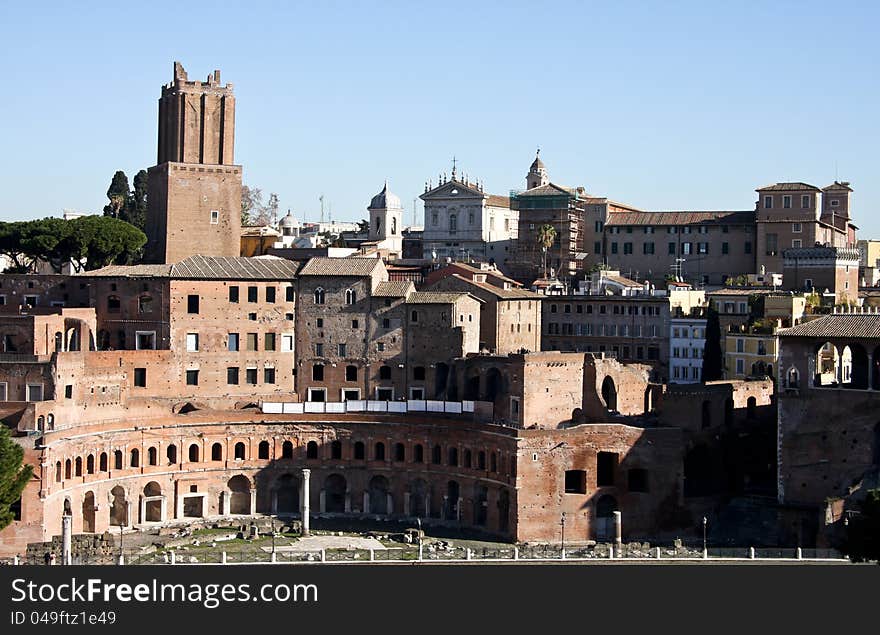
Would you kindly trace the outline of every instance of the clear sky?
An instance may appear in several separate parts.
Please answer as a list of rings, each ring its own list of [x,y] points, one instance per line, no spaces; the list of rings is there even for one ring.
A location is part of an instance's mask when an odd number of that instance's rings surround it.
[[[291,208],[298,217],[317,221],[320,194],[336,220],[358,220],[386,178],[407,207],[406,222],[411,223],[413,201],[457,156],[460,168],[497,195],[522,188],[537,145],[554,181],[649,210],[753,209],[756,186],[793,179],[823,187],[837,178],[853,183],[853,215],[863,237],[880,238],[880,124],[880,2],[436,2],[258,2],[25,3],[0,0],[0,56],[3,72],[0,109],[0,220],[58,215],[63,208],[100,212],[113,171],[121,168],[130,176],[156,162],[157,101],[161,85],[172,80],[172,61],[181,61],[192,79],[203,79],[216,68],[234,85],[237,100],[235,160],[244,166],[244,183],[279,195],[281,211]]]

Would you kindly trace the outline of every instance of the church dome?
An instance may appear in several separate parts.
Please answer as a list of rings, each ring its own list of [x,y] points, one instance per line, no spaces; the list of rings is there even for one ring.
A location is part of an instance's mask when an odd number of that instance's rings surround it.
[[[373,197],[369,206],[368,209],[401,209],[402,207],[400,198],[396,195],[388,190],[387,181],[381,192]]]
[[[287,215],[280,220],[279,225],[281,227],[298,227],[299,223],[297,220],[292,214],[290,210],[288,210]]]

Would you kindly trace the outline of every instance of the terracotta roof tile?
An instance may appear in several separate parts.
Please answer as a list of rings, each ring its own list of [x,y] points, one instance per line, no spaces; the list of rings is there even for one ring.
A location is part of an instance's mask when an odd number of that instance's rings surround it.
[[[274,256],[242,257],[230,257],[204,256],[196,255],[188,258],[172,266],[171,276],[175,278],[194,279],[252,279],[273,280],[294,279],[300,264],[294,261]]]
[[[850,338],[863,339],[880,339],[880,313],[868,313],[866,314],[832,314],[789,328],[777,330],[777,335],[784,337]]]
[[[377,258],[343,258],[318,257],[308,260],[298,274],[302,276],[312,275],[326,276],[330,275],[341,276],[364,277],[372,275],[375,268],[381,265],[381,260]]]
[[[712,222],[720,224],[753,224],[755,220],[755,211],[653,211],[637,212],[613,212],[608,215],[606,226],[627,226],[634,225],[660,226],[685,225]]]
[[[461,298],[469,295],[465,292],[438,292],[426,291],[424,292],[412,292],[407,298],[406,302],[410,304],[414,303],[419,304],[450,304],[455,302]]]
[[[383,281],[378,284],[372,294],[375,297],[389,297],[396,298],[405,297],[414,291],[415,287],[412,281],[407,280],[405,281]]]
[[[820,190],[815,186],[801,182],[783,182],[781,183],[775,183],[757,189],[758,192],[771,191],[800,191],[807,190],[819,192]]]

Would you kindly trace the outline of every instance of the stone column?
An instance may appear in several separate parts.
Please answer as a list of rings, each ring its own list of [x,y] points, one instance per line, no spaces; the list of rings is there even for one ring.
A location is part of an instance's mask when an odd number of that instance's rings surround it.
[[[131,526],[135,523],[132,522],[132,502],[129,500],[125,500],[126,510],[126,526]]]
[[[448,504],[448,495],[444,495],[443,500],[441,512],[441,519],[446,520],[448,520],[447,516]]]
[[[363,504],[362,513],[371,513],[371,496],[369,491],[363,491]]]
[[[146,503],[144,495],[139,495],[139,522],[141,523],[145,522],[146,516]]]
[[[344,509],[345,513],[351,513],[352,509],[351,508],[351,495],[348,485],[344,497]]]
[[[410,516],[410,496],[411,496],[409,492],[404,492],[404,515]]]
[[[220,492],[220,503],[221,509],[217,510],[219,515],[229,515],[229,492],[224,490]]]
[[[277,496],[278,494],[276,489],[271,492],[271,505],[270,510],[272,515],[277,515]]]
[[[72,516],[68,515],[64,515],[62,518],[62,565],[71,565],[72,563],[71,543],[72,531]]]
[[[393,513],[393,499],[391,494],[387,492],[386,497],[386,514],[390,517]]]
[[[320,490],[319,509],[321,513],[326,513],[326,492],[325,488]]]
[[[613,514],[615,530],[615,549],[619,552],[622,547],[622,515],[620,511],[614,511]]]
[[[167,509],[166,511],[167,503],[167,497],[164,495],[161,496],[160,520],[160,521],[164,523],[167,519]]]
[[[255,487],[250,490],[250,515],[256,515],[257,491]]]
[[[310,517],[310,469],[302,469],[303,483],[303,495],[301,499],[302,511],[302,535],[305,536],[309,535]],[[324,503],[324,493],[322,489],[321,496],[321,506],[323,511]]]

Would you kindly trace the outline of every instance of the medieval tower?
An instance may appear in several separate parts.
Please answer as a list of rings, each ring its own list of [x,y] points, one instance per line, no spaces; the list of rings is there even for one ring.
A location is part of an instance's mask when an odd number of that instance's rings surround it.
[[[173,82],[162,87],[158,113],[158,151],[157,164],[148,170],[149,182],[145,262],[156,263],[175,263],[195,254],[214,256],[239,256],[240,248],[242,167],[234,164],[234,136],[235,102],[232,83],[220,84],[220,71],[216,70],[203,82],[188,80],[187,74],[180,62],[175,62]]]

